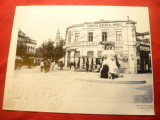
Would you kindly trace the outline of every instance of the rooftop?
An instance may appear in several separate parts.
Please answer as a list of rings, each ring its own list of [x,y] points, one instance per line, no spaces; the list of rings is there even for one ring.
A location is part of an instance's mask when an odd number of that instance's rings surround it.
[[[134,24],[138,23],[134,21],[127,19],[129,20],[106,20],[100,19],[102,20],[91,22],[86,22],[79,24],[75,24],[68,27],[67,26],[67,30],[68,28],[77,27],[81,26],[85,24],[91,24],[104,23],[111,23],[122,22],[126,22],[128,24]]]

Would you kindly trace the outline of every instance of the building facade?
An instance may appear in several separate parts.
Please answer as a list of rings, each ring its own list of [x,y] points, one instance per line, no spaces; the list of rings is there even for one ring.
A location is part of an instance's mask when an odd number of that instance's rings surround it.
[[[27,36],[26,35],[23,31],[19,29],[18,33],[17,48],[16,54],[15,65],[15,69],[17,69],[17,68],[20,64],[22,65],[26,65],[30,66],[34,64],[35,60],[34,62],[34,58],[36,51],[36,47],[37,43],[36,40],[34,40]]]
[[[137,64],[136,53],[137,49],[136,44],[136,25],[135,27],[136,22],[128,19],[127,20],[121,21],[120,20],[112,21],[102,20],[94,22],[87,22],[70,26],[66,29],[66,36],[65,40],[66,44],[65,65],[66,66],[70,65],[69,64],[71,59],[74,58],[76,67],[80,68],[83,67],[85,68],[85,63],[88,58],[89,62],[94,66],[92,67],[96,67],[96,65],[100,63],[103,57],[103,53],[108,53],[108,55],[111,51],[115,53],[117,58],[120,65],[120,71],[124,73],[137,73]]]
[[[25,53],[27,54],[34,55],[36,52],[36,47],[37,43],[36,40],[34,40],[27,36],[26,35],[23,31],[19,29],[18,34],[18,43],[17,44],[21,42],[22,43],[24,43],[22,44],[26,46],[26,50]]]
[[[139,73],[143,73],[152,72],[151,57],[151,53],[150,40],[150,36],[149,32],[138,33],[138,32],[136,33],[137,39],[136,37],[137,41],[137,72]]]

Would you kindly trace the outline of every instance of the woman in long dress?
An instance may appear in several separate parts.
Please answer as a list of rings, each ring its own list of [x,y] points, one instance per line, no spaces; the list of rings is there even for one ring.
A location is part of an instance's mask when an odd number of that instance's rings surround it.
[[[110,79],[114,79],[115,77],[116,71],[118,68],[116,64],[116,59],[113,57],[111,57],[109,63],[109,74],[108,75]]]
[[[103,61],[102,66],[100,72],[100,78],[108,78],[108,75],[109,69],[107,57],[105,57]]]

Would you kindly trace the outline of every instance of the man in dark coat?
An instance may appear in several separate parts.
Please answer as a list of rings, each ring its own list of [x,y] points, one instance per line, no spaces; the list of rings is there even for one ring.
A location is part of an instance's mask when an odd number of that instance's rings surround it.
[[[89,66],[89,62],[87,57],[86,68],[86,72],[88,72]]]

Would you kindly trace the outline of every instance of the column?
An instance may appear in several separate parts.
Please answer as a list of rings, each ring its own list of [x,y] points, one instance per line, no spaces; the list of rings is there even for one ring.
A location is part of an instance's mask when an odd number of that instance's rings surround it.
[[[94,66],[93,68],[95,68],[96,64],[96,58],[93,58],[93,62]]]
[[[83,59],[84,58],[80,57],[80,69],[82,69]]]
[[[65,67],[67,67],[68,56],[68,52],[66,50],[65,57]]]
[[[75,58],[75,65],[76,69],[78,66],[78,62],[79,58]]]
[[[137,73],[137,65],[136,52],[136,48],[133,46],[129,46],[129,53],[128,57],[129,67],[129,73],[132,74],[133,74]]]

